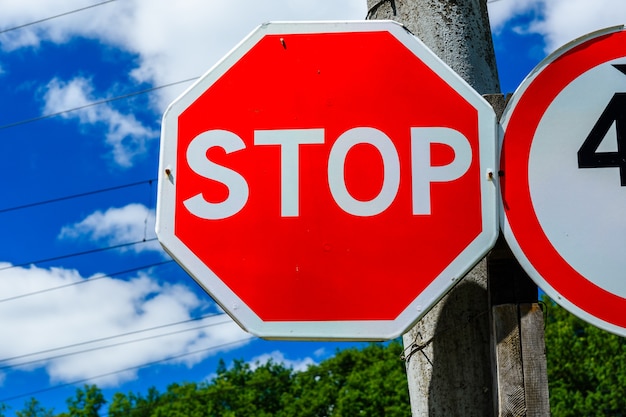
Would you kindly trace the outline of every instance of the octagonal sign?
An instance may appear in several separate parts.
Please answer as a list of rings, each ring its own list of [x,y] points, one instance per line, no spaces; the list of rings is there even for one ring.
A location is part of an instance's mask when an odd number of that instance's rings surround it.
[[[163,246],[244,329],[264,338],[381,340],[397,337],[418,320],[439,299],[492,247],[497,235],[496,186],[492,171],[496,165],[496,122],[494,112],[486,101],[403,27],[390,21],[273,23],[261,25],[169,107],[163,118],[156,232]]]

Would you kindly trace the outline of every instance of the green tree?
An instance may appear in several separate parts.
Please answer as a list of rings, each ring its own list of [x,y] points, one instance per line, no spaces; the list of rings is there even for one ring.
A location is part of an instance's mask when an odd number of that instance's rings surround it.
[[[337,352],[335,356],[303,371],[295,371],[283,364],[272,362],[250,364],[236,359],[229,368],[220,360],[215,378],[207,383],[182,383],[170,385],[164,393],[160,393],[154,388],[150,388],[145,396],[131,392],[125,394],[117,393],[112,397],[108,410],[108,417],[234,417],[238,416],[273,417],[302,417],[383,416],[387,417],[410,416],[407,384],[404,363],[399,359],[403,348],[399,342],[395,341],[388,344],[371,344],[362,349],[347,349]],[[75,396],[67,400],[68,410],[56,417],[97,417],[102,407],[106,402],[100,389],[94,385],[87,385],[76,390]],[[52,417],[52,411],[43,409],[33,398],[17,417]],[[4,417],[3,409],[0,405],[0,417]]]
[[[66,401],[68,406],[68,412],[60,414],[58,417],[99,417],[99,411],[106,402],[100,389],[95,385],[86,385],[82,388],[77,388],[75,398],[70,398]]]
[[[231,369],[227,370],[222,362],[219,367],[216,378],[207,386],[204,394],[207,399],[207,416],[245,416],[252,415],[260,417],[277,416],[282,407],[282,398],[290,390],[293,371],[281,364],[275,363],[271,360],[264,364],[255,363],[254,368],[241,360],[235,360]]]
[[[42,406],[36,398],[32,398],[25,403],[24,409],[15,413],[16,417],[53,417],[54,414],[52,409],[47,409]]]
[[[394,417],[411,416],[404,363],[399,359],[402,351],[401,343],[394,341],[387,344],[371,344],[361,349],[352,348],[336,352],[335,356],[303,371],[296,372],[282,364],[271,362],[252,365],[238,359],[228,368],[223,360],[218,364],[216,377],[211,382],[171,384],[163,395],[151,387],[145,396],[134,393],[116,393],[110,402],[109,417],[227,417],[245,416],[266,417],[330,417],[377,416]],[[546,344],[551,410],[553,417],[597,417],[601,416],[626,417],[626,339],[599,329],[577,318],[552,302],[547,301]],[[97,417],[106,400],[96,385],[86,385],[76,391],[76,396],[67,400],[68,411],[56,417]],[[34,398],[25,403],[24,409],[16,412],[16,417],[53,417],[53,411],[44,409]],[[0,417],[5,417],[9,407],[0,403]]]
[[[119,417],[136,415],[134,409],[138,407],[136,403],[132,399],[132,393],[129,393],[128,396],[122,393],[117,392],[113,396],[110,402],[109,409],[109,417]]]
[[[157,399],[158,405],[153,410],[150,417],[197,417],[212,416],[229,417],[244,416],[267,417],[366,416],[370,417],[383,416],[387,417],[410,416],[407,384],[404,365],[400,358],[402,347],[397,341],[386,345],[372,344],[363,349],[348,349],[337,352],[335,356],[302,372],[296,372],[282,364],[271,362],[252,365],[241,360],[235,360],[229,369],[222,360],[218,365],[216,378],[205,384],[173,384]],[[109,417],[133,416],[133,401],[123,395],[113,400],[115,414]]]
[[[626,416],[626,339],[604,331],[579,319],[552,302],[547,301],[548,311],[545,335],[551,411],[554,417]]]
[[[149,388],[147,396],[143,397],[142,395],[130,392],[126,395],[116,392],[110,402],[108,414],[109,417],[148,417],[152,416],[153,411],[157,408],[161,397],[157,389],[153,387]]]
[[[360,351],[355,370],[351,371],[347,378],[344,386],[340,391],[336,409],[336,416],[383,416],[390,417],[411,416],[409,401],[407,379],[404,364],[400,359],[403,346],[399,343],[393,343],[387,347],[373,344]]]
[[[390,417],[411,416],[406,375],[404,365],[400,358],[403,346],[395,340],[387,345],[371,344],[363,349],[348,349],[337,352],[335,356],[323,362],[295,375],[291,392],[283,398],[283,409],[280,415],[285,417],[360,416],[381,416]]]
[[[173,384],[169,386],[167,390],[159,399],[159,405],[155,407],[151,415],[153,417],[203,417],[207,415],[206,410],[205,397],[201,393],[198,384],[194,383],[186,383],[182,384]]]

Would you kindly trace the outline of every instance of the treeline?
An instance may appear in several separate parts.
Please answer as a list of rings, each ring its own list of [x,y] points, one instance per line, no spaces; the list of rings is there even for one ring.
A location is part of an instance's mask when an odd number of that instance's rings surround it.
[[[238,360],[229,367],[221,360],[215,377],[210,382],[173,384],[163,393],[153,388],[144,393],[117,393],[107,402],[98,387],[93,385],[78,389],[75,396],[67,400],[67,411],[57,414],[43,407],[34,398],[27,402],[22,410],[14,412],[17,417],[97,417],[107,415],[111,417],[197,417],[216,416],[225,417],[244,416],[267,417],[348,416],[388,417],[411,416],[404,363],[400,359],[403,346],[397,341],[386,344],[371,344],[362,349],[348,349],[337,352],[335,356],[300,372],[272,362],[252,365]],[[550,302],[546,302],[546,346],[550,392],[551,415],[556,417],[605,416],[617,417],[626,416],[626,339],[603,331],[582,321]],[[4,417],[10,411],[0,405],[0,417]]]
[[[78,389],[75,397],[67,399],[68,411],[58,414],[44,408],[34,398],[26,403],[24,409],[16,412],[16,417],[97,417],[103,415],[108,404],[108,417],[200,417],[213,416],[228,417],[241,416],[270,417],[343,416],[411,416],[404,363],[400,360],[402,345],[395,341],[388,344],[371,344],[360,350],[355,348],[338,351],[335,356],[315,365],[309,366],[306,371],[297,372],[281,364],[270,362],[253,366],[240,360],[236,361],[229,367],[221,360],[216,375],[210,382],[173,384],[162,394],[153,388],[144,393],[116,393],[108,403],[97,386],[93,385]]]
[[[609,333],[584,322],[553,303],[547,301],[547,315],[545,335],[550,397],[550,408],[552,417],[626,417],[626,338]]]

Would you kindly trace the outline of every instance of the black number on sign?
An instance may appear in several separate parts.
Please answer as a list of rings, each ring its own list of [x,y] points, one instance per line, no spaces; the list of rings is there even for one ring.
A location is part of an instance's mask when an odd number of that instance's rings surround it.
[[[621,186],[626,186],[626,132],[623,130],[626,129],[626,93],[616,93],[607,106],[578,151],[578,168],[620,168],[620,174]],[[617,134],[617,152],[598,152],[597,150],[603,140],[614,123]]]

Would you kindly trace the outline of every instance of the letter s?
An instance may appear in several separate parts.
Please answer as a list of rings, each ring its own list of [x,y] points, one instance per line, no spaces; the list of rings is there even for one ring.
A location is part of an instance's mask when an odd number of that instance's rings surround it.
[[[206,201],[200,193],[184,201],[185,207],[195,216],[209,220],[223,219],[236,214],[244,207],[247,202],[249,194],[248,184],[243,176],[237,172],[209,160],[207,156],[208,150],[213,147],[220,147],[228,154],[245,148],[245,144],[241,138],[232,132],[224,130],[210,130],[200,134],[191,141],[187,149],[186,156],[190,168],[197,174],[208,179],[212,179],[225,185],[229,191],[229,195],[223,202],[215,203]]]

